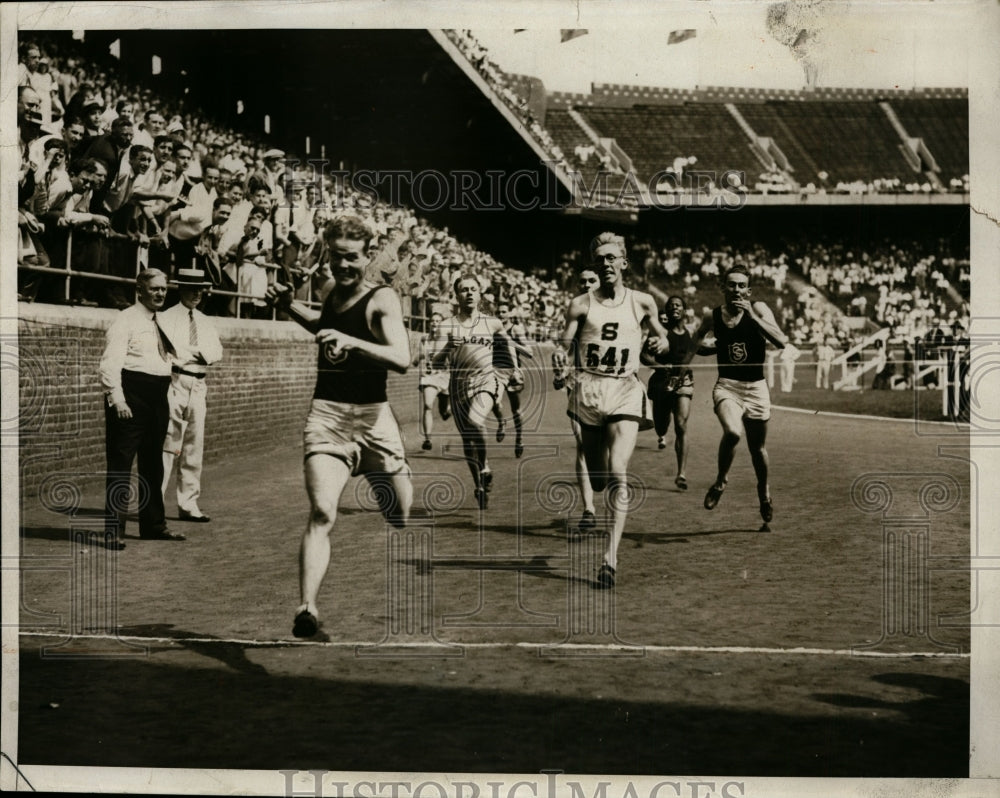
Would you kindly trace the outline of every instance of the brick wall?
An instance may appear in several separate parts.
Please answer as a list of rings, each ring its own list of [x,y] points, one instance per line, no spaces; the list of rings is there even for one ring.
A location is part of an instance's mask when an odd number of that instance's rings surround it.
[[[45,477],[54,472],[97,473],[105,469],[103,395],[97,372],[106,330],[116,311],[20,303],[18,337],[20,466],[22,495],[35,490]],[[314,385],[316,348],[310,335],[292,322],[271,322],[214,318],[225,350],[223,361],[212,367],[209,377],[205,456],[208,463],[234,455],[263,451],[276,444],[298,443]],[[400,422],[416,421],[418,409],[416,368],[403,375],[389,374],[389,399]],[[11,361],[14,341],[4,341],[4,367]]]

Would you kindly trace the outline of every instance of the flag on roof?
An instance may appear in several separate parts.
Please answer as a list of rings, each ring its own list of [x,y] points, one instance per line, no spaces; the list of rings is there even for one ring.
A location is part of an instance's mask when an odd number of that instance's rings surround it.
[[[695,29],[685,29],[681,30],[675,30],[670,32],[668,38],[668,45],[678,44],[692,38],[696,37],[697,33]]]
[[[585,35],[588,33],[588,29],[560,29],[560,39],[561,43],[564,43]]]

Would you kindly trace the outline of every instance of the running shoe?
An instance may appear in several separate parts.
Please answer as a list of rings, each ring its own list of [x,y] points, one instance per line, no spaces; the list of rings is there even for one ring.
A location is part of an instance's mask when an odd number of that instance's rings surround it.
[[[614,568],[606,563],[601,566],[598,572],[596,581],[598,589],[610,589],[615,587],[615,578],[616,572]]]
[[[496,441],[501,442],[504,440],[505,436],[506,421],[503,419],[498,420],[498,428],[496,434]]]
[[[519,441],[515,444],[514,451],[515,458],[521,458],[524,451],[524,445]]]
[[[675,480],[675,485],[681,490],[688,490],[688,484],[686,479],[683,475],[678,475]]]
[[[428,451],[432,449],[432,445],[430,439],[425,439],[422,444],[421,448],[425,451]]]
[[[293,630],[293,636],[300,638],[305,638],[314,636],[317,632],[319,628],[318,618],[306,609],[304,609],[295,616]]]
[[[493,482],[493,475],[491,471],[481,471],[481,477],[482,487],[487,493],[491,491]]]
[[[705,509],[710,510],[714,509],[717,505],[725,489],[725,483],[721,485],[714,485],[709,488],[704,500],[704,505]]]
[[[665,441],[663,437],[658,437],[657,442],[657,446],[659,450],[662,450],[666,448],[666,445]]]
[[[773,506],[770,496],[768,498],[760,502],[760,514],[763,521],[767,524],[773,519]]]
[[[596,528],[596,517],[594,512],[587,510],[585,510],[582,515],[577,527],[579,531],[584,531]]]

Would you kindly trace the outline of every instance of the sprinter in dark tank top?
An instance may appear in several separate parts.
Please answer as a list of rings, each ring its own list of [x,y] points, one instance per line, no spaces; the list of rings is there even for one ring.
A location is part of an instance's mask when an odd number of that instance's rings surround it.
[[[718,457],[718,473],[704,500],[705,509],[714,509],[725,490],[736,447],[745,431],[756,479],[760,513],[766,531],[774,514],[768,479],[769,458],[765,446],[770,407],[770,398],[763,367],[767,341],[782,350],[788,340],[778,325],[771,310],[765,303],[751,300],[750,273],[743,265],[737,265],[726,271],[721,281],[724,303],[705,315],[694,337],[694,343],[684,362],[689,362],[706,337],[714,333],[719,376],[713,391],[714,408],[723,430]]]
[[[400,299],[392,288],[366,283],[367,247],[374,233],[362,220],[351,215],[335,219],[323,232],[328,247],[333,285],[318,312],[292,299],[291,287],[277,283],[267,287],[267,299],[314,335],[319,348],[316,386],[304,430],[304,468],[310,511],[300,549],[300,604],[295,613],[292,632],[295,637],[313,637],[319,630],[318,595],[331,558],[331,539],[341,494],[352,476],[362,475],[371,483],[381,511],[389,523],[401,527],[407,523],[412,502],[412,482],[399,427],[386,398],[387,370],[405,372],[410,362],[409,338],[403,322]]]

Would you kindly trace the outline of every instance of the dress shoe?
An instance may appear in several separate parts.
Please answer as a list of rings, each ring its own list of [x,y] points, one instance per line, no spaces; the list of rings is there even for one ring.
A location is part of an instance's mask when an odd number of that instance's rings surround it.
[[[170,532],[167,528],[159,531],[151,533],[140,533],[140,538],[146,540],[183,541],[187,539],[184,534]]]
[[[179,520],[193,522],[206,523],[211,520],[209,516],[202,514],[194,514],[181,510],[178,513]]]

